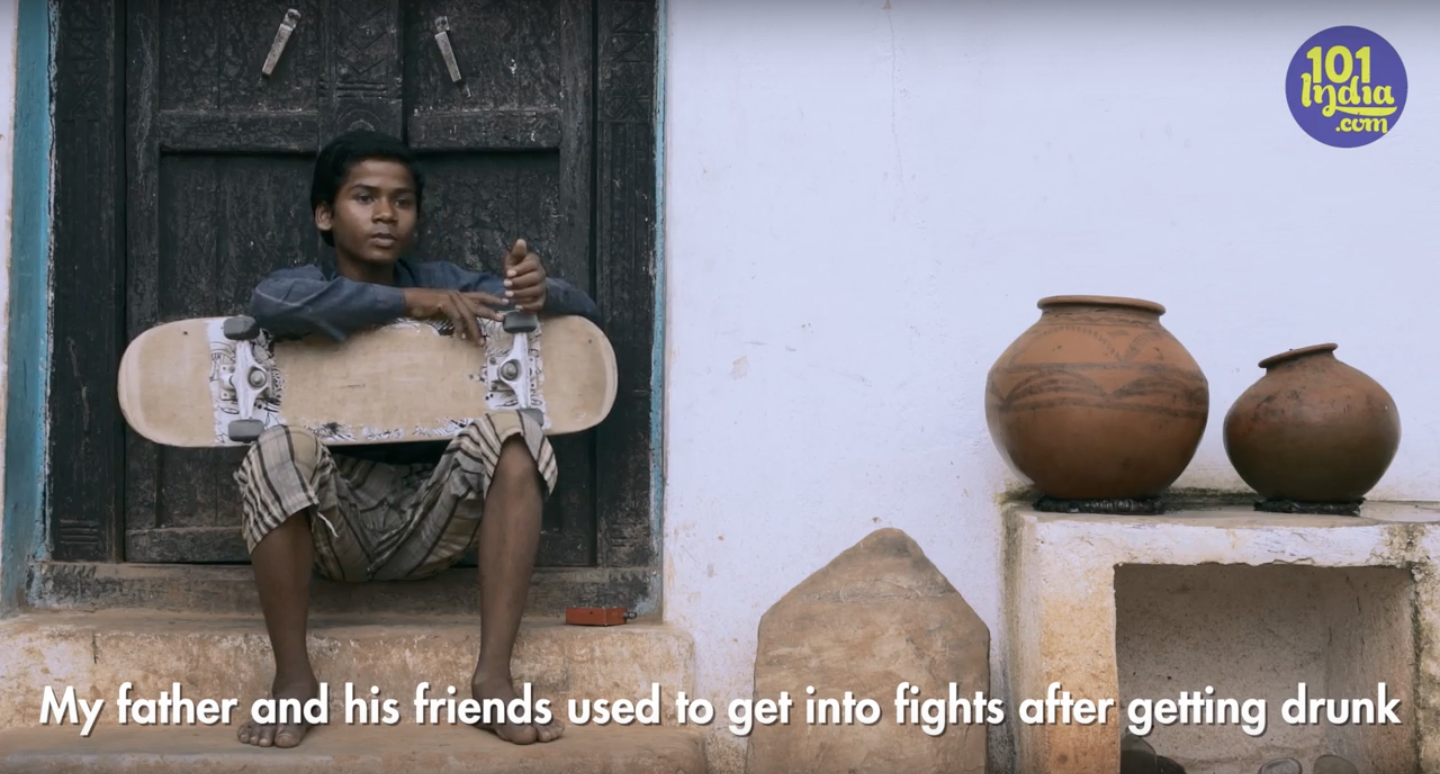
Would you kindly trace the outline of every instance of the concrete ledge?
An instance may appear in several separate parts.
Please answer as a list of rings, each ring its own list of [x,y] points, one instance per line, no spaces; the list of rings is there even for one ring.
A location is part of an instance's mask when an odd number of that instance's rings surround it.
[[[179,681],[183,696],[195,700],[237,698],[244,717],[253,700],[268,696],[273,670],[272,652],[260,617],[177,615],[124,611],[95,613],[41,613],[0,621],[0,730],[38,727],[45,687],[75,687],[78,699],[106,699],[100,725],[112,725],[118,720],[114,705],[122,682],[133,682],[131,697],[157,699]],[[663,687],[662,708],[670,710],[676,690],[692,693],[694,646],[690,636],[668,625],[633,622],[615,627],[577,627],[545,622],[526,622],[516,643],[514,669],[517,682],[531,682],[535,698],[550,699],[552,710],[563,717],[568,699],[639,699],[649,697],[653,682]],[[449,685],[464,699],[479,650],[479,617],[366,617],[313,619],[308,646],[320,681],[330,684],[331,717],[344,719],[345,683],[355,683],[356,694],[368,697],[371,685],[381,688],[379,698],[397,698],[402,713],[412,706],[418,683],[429,682],[431,698],[446,698]],[[671,711],[664,718],[667,724],[675,720]]]
[[[0,733],[0,770],[10,774],[61,774],[67,772],[144,772],[148,774],[217,774],[233,772],[343,772],[347,774],[397,774],[401,772],[515,774],[546,774],[550,772],[634,772],[638,774],[705,774],[702,736],[686,729],[644,730],[629,728],[568,728],[564,737],[552,743],[521,746],[504,743],[487,732],[456,726],[422,728],[399,726],[377,728],[331,726],[312,729],[302,745],[291,749],[261,749],[239,744],[231,728],[136,729],[110,727],[82,740],[69,729],[14,730]]]
[[[1216,685],[1216,697],[1268,688],[1290,679],[1347,688],[1344,697],[1373,696],[1376,680],[1387,680],[1391,698],[1402,698],[1403,726],[1369,726],[1339,733],[1314,730],[1308,740],[1344,748],[1365,771],[1440,770],[1440,717],[1435,696],[1440,680],[1440,589],[1434,561],[1440,554],[1440,511],[1426,505],[1367,504],[1360,518],[1268,514],[1247,510],[1188,511],[1157,516],[1060,515],[1017,509],[1006,513],[1009,655],[1018,771],[1096,774],[1119,771],[1119,740],[1127,724],[1125,691],[1167,686],[1168,699]],[[1285,750],[1286,734],[1276,734],[1283,698],[1268,701],[1269,734],[1259,739],[1248,737],[1234,723],[1221,732],[1156,726],[1166,740],[1201,756],[1188,732],[1218,734],[1231,749],[1218,751],[1235,757],[1234,771],[1254,772],[1270,755],[1295,754],[1307,764],[1323,750]],[[1120,699],[1104,724],[1023,724],[1015,717],[1021,700],[1044,697],[1053,681],[1076,697]],[[1393,568],[1398,572],[1362,572],[1360,568]],[[1166,652],[1191,654],[1163,662]],[[1246,572],[1262,566],[1283,572]],[[1211,658],[1216,652],[1234,656],[1228,660]],[[1117,592],[1127,606],[1117,610]]]
[[[165,565],[99,562],[45,562],[30,564],[28,606],[41,610],[106,611],[121,608],[179,613],[259,615],[260,609],[253,571],[249,565]],[[401,583],[347,583],[312,577],[311,611],[323,615],[353,615],[386,614],[396,611],[426,615],[469,615],[480,608],[476,567],[456,567],[429,578]],[[541,567],[534,572],[527,600],[526,615],[562,618],[566,606],[624,607],[645,614],[654,603],[659,583],[658,570],[641,567]]]

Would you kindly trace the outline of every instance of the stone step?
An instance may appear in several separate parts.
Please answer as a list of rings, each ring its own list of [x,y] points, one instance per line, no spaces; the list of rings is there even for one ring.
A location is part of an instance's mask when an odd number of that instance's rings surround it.
[[[38,727],[47,685],[60,700],[72,685],[77,699],[105,700],[96,728],[118,723],[116,704],[123,683],[131,682],[130,699],[159,699],[178,682],[184,699],[239,699],[235,726],[247,719],[253,701],[268,697],[274,662],[262,618],[238,616],[173,615],[133,610],[90,613],[33,613],[0,622],[0,730]],[[666,624],[635,621],[612,627],[567,626],[559,622],[527,620],[521,627],[512,662],[517,691],[529,682],[533,699],[548,699],[553,713],[566,718],[569,699],[646,700],[658,684],[662,719],[672,725],[675,692],[693,693],[693,642],[688,635]],[[479,647],[479,616],[394,616],[314,617],[310,625],[309,650],[319,680],[328,685],[331,719],[344,720],[347,682],[353,684],[356,697],[398,700],[399,710],[412,718],[417,685],[430,683],[428,699],[449,699],[448,687],[455,686],[457,700],[466,698]],[[635,726],[648,732],[659,726]]]
[[[169,565],[97,562],[37,562],[32,565],[28,604],[35,608],[78,612],[121,608],[230,615],[259,615],[260,609],[253,570],[249,565]],[[349,583],[311,577],[310,611],[327,615],[370,615],[403,611],[409,614],[444,615],[469,615],[480,609],[476,567],[456,567],[425,579],[402,582]],[[658,569],[639,567],[542,567],[535,569],[527,599],[526,615],[562,617],[567,606],[622,607],[644,613],[654,606],[660,581]]]
[[[705,774],[706,768],[702,735],[685,728],[646,729],[592,726],[567,728],[563,737],[550,743],[519,746],[501,741],[492,734],[463,726],[417,727],[404,724],[380,728],[334,725],[313,728],[296,748],[258,748],[238,742],[233,729],[218,727],[142,728],[110,726],[81,739],[72,728],[18,729],[0,732],[0,770],[8,774],[128,773],[165,774],[221,774],[266,771],[300,774],[331,772],[347,774],[397,774],[401,772],[513,774],[586,773]]]

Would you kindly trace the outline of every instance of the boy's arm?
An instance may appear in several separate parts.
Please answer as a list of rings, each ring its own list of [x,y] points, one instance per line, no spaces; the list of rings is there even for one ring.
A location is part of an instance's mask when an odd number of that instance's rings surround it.
[[[342,277],[327,280],[310,270],[301,268],[278,270],[262,280],[252,293],[250,312],[260,326],[278,337],[286,338],[321,333],[342,342],[351,332],[388,323],[404,315],[405,307],[404,291],[397,287],[358,282]]]
[[[585,317],[598,326],[602,323],[598,307],[589,296],[565,280],[547,276],[545,303],[541,315],[576,315]],[[502,279],[497,275],[486,272],[475,272],[447,263],[445,263],[455,280],[457,288],[463,291],[477,291],[503,297],[505,290]]]
[[[547,278],[545,304],[541,313],[555,315],[578,315],[586,318],[598,326],[602,324],[598,308],[594,301],[586,294],[566,281],[558,278]]]

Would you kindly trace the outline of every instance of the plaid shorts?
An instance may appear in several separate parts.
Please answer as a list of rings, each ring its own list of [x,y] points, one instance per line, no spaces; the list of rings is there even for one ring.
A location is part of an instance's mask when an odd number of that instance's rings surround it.
[[[545,497],[553,493],[557,478],[557,466],[552,447],[536,421],[517,412],[495,412],[473,422],[451,440],[437,464],[391,465],[332,454],[315,435],[305,430],[280,426],[267,429],[250,448],[234,477],[241,490],[244,538],[250,551],[272,530],[302,510],[309,513],[316,565],[323,577],[345,581],[421,579],[452,566],[477,540],[484,502],[505,441],[518,434],[523,440],[545,483]]]

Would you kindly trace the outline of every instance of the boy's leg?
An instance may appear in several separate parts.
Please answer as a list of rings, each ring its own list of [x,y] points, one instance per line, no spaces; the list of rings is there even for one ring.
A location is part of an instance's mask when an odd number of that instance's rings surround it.
[[[244,532],[275,662],[272,698],[307,700],[318,695],[318,683],[306,650],[308,605],[311,573],[317,565],[326,576],[362,581],[366,572],[364,545],[342,507],[350,488],[318,438],[303,430],[278,427],[266,431],[252,446],[235,477],[240,486],[244,515]],[[237,735],[242,742],[262,746],[292,747],[299,744],[308,729],[300,722],[262,724],[244,722]]]
[[[538,424],[515,412],[500,412],[474,422],[451,443],[413,507],[413,526],[377,577],[411,578],[428,576],[449,566],[479,537],[481,600],[481,649],[472,681],[472,695],[478,699],[516,699],[511,670],[512,653],[526,601],[539,542],[544,499],[553,491],[558,476],[553,450]],[[548,724],[512,724],[503,720],[489,727],[503,739],[521,744],[558,739],[564,726],[554,717]]]
[[[276,699],[299,699],[302,703],[318,695],[318,683],[306,651],[308,602],[313,561],[312,540],[307,515],[301,511],[267,534],[250,555],[275,662],[275,672],[270,695]],[[259,746],[292,747],[300,743],[306,730],[301,724],[259,724],[246,722],[237,735],[242,742]]]
[[[502,443],[486,499],[479,540],[479,574],[482,630],[480,649],[472,682],[472,695],[479,700],[498,698],[508,702],[515,697],[511,667],[513,649],[527,598],[540,536],[544,497],[535,459],[521,435],[512,435]],[[563,724],[553,721],[528,727],[497,723],[493,730],[504,739],[522,744],[553,741],[563,733]]]

